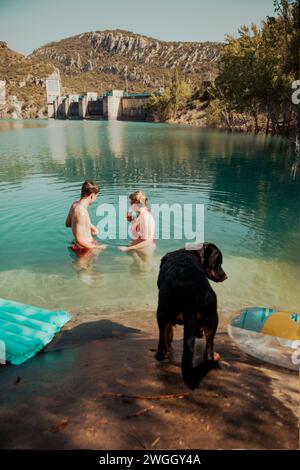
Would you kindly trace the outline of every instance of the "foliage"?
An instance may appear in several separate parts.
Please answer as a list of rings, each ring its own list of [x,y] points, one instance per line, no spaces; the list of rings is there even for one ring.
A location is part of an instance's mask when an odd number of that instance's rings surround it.
[[[293,171],[295,173],[300,161],[300,106],[296,107],[291,101],[292,89],[292,83],[300,78],[300,0],[275,0],[274,5],[276,17],[267,17],[260,28],[253,24],[250,28],[244,25],[240,28],[238,37],[227,36],[226,45],[221,53],[219,65],[219,75],[210,91],[214,102],[210,103],[209,110],[212,116],[207,119],[223,124],[230,130],[235,123],[235,119],[231,117],[237,112],[253,123],[252,127],[256,133],[262,131],[285,135],[293,142],[296,155],[296,159]]]
[[[252,119],[255,132],[259,132],[262,128],[267,132],[279,133],[289,135],[295,114],[291,101],[291,86],[293,79],[287,57],[287,50],[291,44],[282,41],[285,25],[281,17],[275,18],[269,18],[263,23],[262,30],[253,24],[249,29],[246,25],[239,29],[239,38],[227,37],[227,43],[221,56],[220,65],[220,73],[216,83],[215,94],[221,96],[231,107],[234,111],[248,115]]]
[[[168,84],[162,95],[159,96],[153,95],[150,99],[147,105],[147,113],[155,120],[164,121],[175,118],[181,110],[183,110],[191,98],[192,94],[192,89],[190,85],[181,79],[179,72],[176,70],[171,78],[168,79]]]
[[[275,11],[281,16],[284,26],[284,44],[287,52],[286,63],[286,71],[294,77],[294,80],[300,80],[300,0],[274,0]],[[295,160],[291,171],[293,176],[297,175],[300,165],[300,105],[297,106],[297,124],[293,144],[295,155]]]

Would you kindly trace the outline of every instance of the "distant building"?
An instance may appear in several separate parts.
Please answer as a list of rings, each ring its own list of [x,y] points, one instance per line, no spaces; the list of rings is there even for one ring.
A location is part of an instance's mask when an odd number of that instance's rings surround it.
[[[126,93],[122,90],[112,90],[99,94],[95,92],[86,92],[79,94],[53,95],[54,92],[58,93],[60,86],[57,77],[51,76],[47,78],[48,117],[56,119],[88,119],[93,120],[97,119],[102,120],[134,120],[143,121],[146,117],[146,106],[149,99],[152,95],[160,95],[162,92],[150,93]]]
[[[60,76],[59,72],[54,72],[54,73],[47,77],[46,82],[47,102],[48,104],[53,103],[53,102],[56,98],[60,96],[61,92],[60,91]]]
[[[46,82],[47,103],[48,107],[48,117],[54,117],[55,110],[54,109],[54,103],[58,101],[61,94],[60,77],[59,71],[51,74],[51,75],[47,77]]]
[[[6,82],[2,80],[0,80],[0,107],[2,104],[2,106],[6,104]]]

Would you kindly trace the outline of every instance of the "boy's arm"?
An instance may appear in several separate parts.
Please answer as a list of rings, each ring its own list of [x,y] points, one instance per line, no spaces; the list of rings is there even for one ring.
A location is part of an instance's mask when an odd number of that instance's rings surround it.
[[[90,225],[91,231],[91,233],[94,235],[98,235],[98,233],[99,233],[97,228],[92,224]]]
[[[71,207],[68,214],[68,215],[65,222],[65,226],[69,228],[71,228],[72,224],[71,215]]]

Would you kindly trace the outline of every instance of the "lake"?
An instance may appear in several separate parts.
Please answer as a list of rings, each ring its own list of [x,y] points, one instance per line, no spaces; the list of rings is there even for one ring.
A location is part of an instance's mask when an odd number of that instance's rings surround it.
[[[100,220],[96,213],[99,204],[107,203],[117,206],[119,195],[127,196],[135,190],[143,190],[149,198],[149,204],[204,204],[204,222],[205,240],[215,243],[222,250],[228,281],[212,287],[217,291],[221,321],[226,322],[234,312],[245,306],[256,305],[295,310],[300,309],[299,292],[300,265],[299,260],[300,233],[299,228],[299,178],[292,180],[290,174],[292,155],[287,145],[278,138],[227,133],[173,125],[125,122],[87,121],[23,121],[1,120],[0,128],[0,297],[54,309],[67,309],[84,319],[84,315],[91,312],[118,320],[129,318],[141,325],[154,314],[157,300],[156,278],[160,259],[164,253],[184,246],[186,239],[158,239],[154,270],[150,272],[134,265],[132,258],[116,249],[124,240],[106,240],[109,249],[85,263],[79,260],[67,249],[72,239],[72,233],[65,226],[65,218],[72,201],[79,198],[81,184],[86,179],[94,179],[101,185],[101,194],[90,211],[94,225]]]

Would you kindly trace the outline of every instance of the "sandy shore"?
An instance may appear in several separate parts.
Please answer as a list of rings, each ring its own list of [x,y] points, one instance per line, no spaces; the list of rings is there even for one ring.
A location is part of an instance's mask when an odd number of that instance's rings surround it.
[[[216,350],[221,353],[223,361],[220,369],[212,371],[203,380],[198,389],[192,392],[182,382],[180,366],[182,346],[182,328],[176,328],[173,352],[165,363],[159,363],[153,358],[157,342],[157,332],[154,318],[146,328],[140,329],[128,324],[113,322],[92,314],[84,323],[80,323],[79,317],[75,317],[46,349],[28,362],[20,366],[0,366],[0,448],[53,449],[241,449],[299,449],[299,378],[297,373],[265,364],[246,355],[237,349],[223,329],[219,331],[216,338]],[[201,351],[201,343],[198,339],[197,350]],[[149,311],[143,315],[149,319]]]

